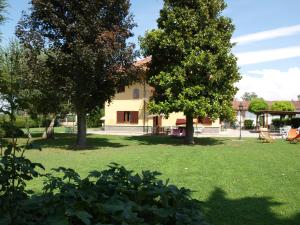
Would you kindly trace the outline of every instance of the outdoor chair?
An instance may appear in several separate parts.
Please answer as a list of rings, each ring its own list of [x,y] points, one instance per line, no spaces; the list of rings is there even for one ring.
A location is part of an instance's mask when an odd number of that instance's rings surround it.
[[[298,134],[298,129],[290,129],[287,136],[286,140],[288,141],[292,141]]]
[[[261,130],[259,134],[259,138],[262,142],[266,143],[270,143],[274,142],[275,138],[270,135],[269,131],[265,130]]]
[[[295,143],[300,142],[300,134],[297,135],[297,136],[290,140],[290,143]]]

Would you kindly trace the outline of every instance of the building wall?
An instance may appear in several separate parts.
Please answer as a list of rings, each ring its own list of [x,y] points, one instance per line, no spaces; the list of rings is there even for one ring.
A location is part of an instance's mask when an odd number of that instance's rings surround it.
[[[152,132],[153,122],[153,117],[156,115],[149,115],[147,108],[147,103],[153,92],[153,88],[146,84],[137,83],[128,87],[125,87],[125,91],[118,93],[110,103],[105,103],[105,131],[118,131],[125,132],[123,131],[134,132]],[[138,123],[133,124],[129,123],[117,123],[117,111],[138,111]],[[167,118],[162,115],[162,127],[176,127],[176,119],[185,119],[184,113],[180,112],[178,113],[171,113],[168,118]],[[212,133],[218,133],[220,130],[220,120],[215,120],[212,125],[204,125],[204,132]],[[134,92],[135,88],[139,90],[139,99],[133,99]]]
[[[131,127],[142,126],[146,125],[151,126],[153,125],[152,120],[148,118],[146,107],[147,107],[147,100],[151,94],[151,89],[152,89],[149,85],[145,85],[145,92],[144,89],[144,84],[135,84],[125,88],[125,92],[118,93],[115,97],[111,103],[105,103],[105,125],[110,126]],[[117,111],[139,111],[138,115],[139,119],[137,124],[123,124],[117,123]],[[134,89],[139,89],[139,99],[133,99],[133,95]]]

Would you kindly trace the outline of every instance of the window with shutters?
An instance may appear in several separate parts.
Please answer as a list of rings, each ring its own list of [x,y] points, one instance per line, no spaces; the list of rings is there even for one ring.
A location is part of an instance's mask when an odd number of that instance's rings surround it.
[[[118,111],[117,114],[117,123],[120,124],[138,124],[138,111]]]

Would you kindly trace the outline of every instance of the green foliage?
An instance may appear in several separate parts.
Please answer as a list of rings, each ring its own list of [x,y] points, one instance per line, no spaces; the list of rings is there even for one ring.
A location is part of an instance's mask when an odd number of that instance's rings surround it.
[[[100,120],[104,115],[104,110],[102,108],[98,107],[90,113],[87,118],[87,127],[94,128],[103,126],[102,125],[102,121]]]
[[[15,120],[14,123],[17,128],[28,128],[26,127],[33,128],[44,127],[48,127],[51,122],[51,118],[47,117],[41,117],[34,119],[24,116],[15,116]],[[3,115],[1,116],[0,117],[0,127],[3,122],[9,122],[10,120],[8,116]],[[56,120],[55,123],[55,127],[59,126],[58,120]]]
[[[24,136],[24,132],[19,128],[17,126],[13,125],[9,122],[4,121],[0,123],[0,128],[4,130],[5,134],[5,137],[9,138],[13,137],[17,138],[18,137],[22,137]]]
[[[196,200],[191,199],[191,194],[190,190],[174,186],[157,179],[157,176],[161,173],[155,172],[145,171],[140,175],[127,170],[123,167],[116,164],[111,164],[107,170],[101,171],[92,171],[86,179],[81,179],[79,175],[74,170],[61,167],[56,169],[53,169],[54,173],[45,175],[43,193],[39,195],[33,195],[33,192],[26,191],[26,182],[40,176],[37,168],[45,169],[41,164],[33,163],[24,157],[25,148],[14,148],[11,144],[5,151],[4,155],[0,159],[0,224],[14,225],[19,224],[50,225],[54,224],[71,225],[83,225],[112,224],[116,225],[131,224],[141,225],[174,224],[186,225],[195,224],[199,225],[204,224],[203,217],[200,211],[200,203]],[[20,152],[21,156],[15,155],[15,151]]]
[[[224,0],[206,1],[207,0],[182,1],[166,0],[160,14],[158,21],[158,29],[147,32],[144,38],[141,38],[141,46],[144,56],[152,56],[148,78],[149,84],[155,88],[155,93],[149,105],[150,110],[155,113],[162,113],[167,115],[173,112],[184,112],[185,115],[191,117],[209,117],[214,120],[220,117],[225,118],[228,113],[232,110],[232,101],[238,89],[233,86],[240,78],[236,58],[231,51],[232,47],[231,38],[234,31],[234,26],[230,18],[223,16],[222,12],[226,7]],[[192,126],[192,123],[186,125]]]
[[[252,120],[245,120],[244,123],[244,128],[247,129],[253,129],[254,125],[253,127],[254,124],[254,121]]]
[[[63,174],[58,176],[48,175],[44,188],[45,195],[50,196],[52,212],[48,216],[48,220],[55,221],[68,220],[70,224],[113,224],[117,225],[126,224],[151,224],[203,224],[203,218],[200,212],[199,202],[190,199],[190,191],[183,188],[180,189],[173,185],[170,185],[157,179],[160,174],[156,172],[144,171],[141,175],[135,174],[116,164],[112,164],[108,170],[102,171],[94,171],[86,178],[82,180],[77,173],[71,169],[61,168],[53,170]]]
[[[292,128],[299,128],[300,126],[300,118],[291,118],[291,124]]]
[[[285,126],[293,126],[291,127],[296,128],[300,127],[300,118],[285,118],[281,119],[277,118],[272,120],[272,124],[277,128]]]
[[[0,126],[0,139],[4,138],[5,136],[6,138],[6,133],[4,129]],[[0,144],[1,146],[1,142]]]
[[[39,125],[38,121],[32,119],[28,117],[20,116],[16,116],[15,126],[19,128],[25,128],[29,127],[30,128],[34,128],[39,127]]]
[[[250,101],[259,97],[257,95],[255,92],[245,92],[243,96],[242,97],[243,100],[246,101]]]
[[[39,173],[36,168],[45,169],[41,164],[32,162],[24,156],[25,150],[31,148],[32,146],[28,144],[20,147],[15,144],[9,144],[4,152],[4,154],[0,156],[0,224],[12,225],[27,224],[32,224],[30,220],[26,220],[31,217],[26,212],[28,208],[27,208],[31,203],[30,197],[31,191],[25,189],[26,187],[26,182],[27,182],[39,176]],[[36,215],[32,215],[34,220],[34,218]]]
[[[248,111],[255,114],[259,114],[260,111],[264,110],[268,110],[268,106],[269,107],[267,103],[264,99],[260,98],[256,98],[256,99],[251,100]]]
[[[62,93],[66,102],[70,101],[79,118],[78,121],[78,145],[85,145],[86,133],[85,125],[86,119],[86,114],[90,113],[95,107],[103,105],[107,101],[111,100],[117,91],[118,87],[128,84],[132,79],[131,75],[132,64],[135,58],[134,49],[134,45],[127,42],[127,39],[133,35],[131,31],[134,26],[133,18],[130,14],[130,4],[129,0],[106,0],[98,1],[94,0],[60,1],[59,5],[57,1],[51,0],[37,0],[31,2],[31,9],[28,15],[25,15],[19,23],[16,32],[22,43],[28,48],[30,57],[36,62],[35,58],[46,52],[45,64],[51,76],[46,76],[50,82],[52,91]],[[41,75],[41,80],[45,75]]]
[[[24,108],[26,104],[26,100],[24,99],[24,95],[23,91],[24,89],[23,74],[26,73],[27,69],[24,50],[17,41],[11,41],[8,47],[1,49],[0,54],[0,97],[1,101],[0,108],[0,113],[3,113],[12,117],[14,117],[17,110]]]
[[[0,0],[0,24],[4,24],[3,23],[5,20],[6,19],[4,15],[5,9],[7,6],[6,0]]]
[[[274,102],[271,107],[271,110],[276,111],[295,111],[295,107],[292,102],[288,101],[276,101],[278,102]]]
[[[276,119],[272,119],[272,125],[277,128],[279,128],[285,125],[283,120],[282,120],[278,118],[274,118]]]

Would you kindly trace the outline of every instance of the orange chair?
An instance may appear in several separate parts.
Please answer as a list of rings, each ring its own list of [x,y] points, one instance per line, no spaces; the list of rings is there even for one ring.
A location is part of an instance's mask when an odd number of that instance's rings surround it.
[[[285,140],[290,141],[292,141],[295,137],[296,139],[296,137],[298,134],[298,129],[290,129],[288,133],[287,139]]]
[[[290,140],[290,143],[296,143],[300,141],[300,134],[297,135],[297,136]]]

